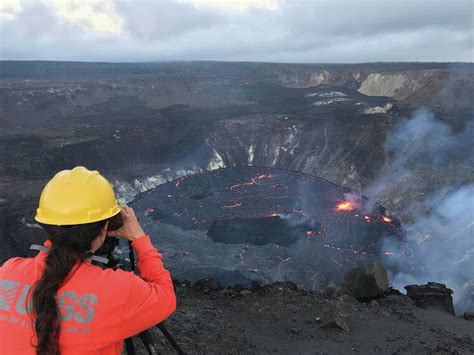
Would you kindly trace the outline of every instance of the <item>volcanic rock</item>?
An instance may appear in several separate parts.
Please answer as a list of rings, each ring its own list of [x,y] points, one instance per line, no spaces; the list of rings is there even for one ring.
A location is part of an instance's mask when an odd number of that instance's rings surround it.
[[[324,291],[323,295],[329,298],[332,297],[337,297],[343,294],[343,292],[341,288],[333,281],[330,281],[328,285]]]
[[[195,283],[195,286],[202,290],[207,291],[215,290],[218,286],[217,282],[214,279],[210,278],[206,278],[201,280],[200,280]]]
[[[255,292],[259,291],[263,289],[263,286],[259,283],[261,282],[256,281],[252,281],[251,285],[251,289]]]
[[[337,318],[326,323],[321,326],[322,329],[334,328],[343,330],[347,332],[350,332],[350,330],[346,322],[341,319]]]
[[[382,296],[387,289],[388,291],[388,278],[386,270],[376,262],[373,262],[364,267],[356,267],[346,274],[344,281],[343,286],[351,295],[359,299],[368,299]]]
[[[434,282],[429,282],[425,285],[409,285],[404,287],[407,291],[407,296],[413,300],[418,307],[423,308],[435,308],[443,310],[454,315],[454,310],[452,294],[453,292],[451,289],[447,288],[445,284],[442,284]]]
[[[466,320],[474,320],[474,312],[466,312],[463,314],[463,318]]]
[[[298,286],[293,282],[287,281],[283,282],[276,282],[270,285],[268,285],[268,288],[272,290],[276,290],[281,291],[285,290],[290,291],[296,291],[298,290]]]

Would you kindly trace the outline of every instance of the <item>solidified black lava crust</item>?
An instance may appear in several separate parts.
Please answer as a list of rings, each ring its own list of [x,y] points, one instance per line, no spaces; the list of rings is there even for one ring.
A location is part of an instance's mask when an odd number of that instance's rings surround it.
[[[359,264],[377,259],[390,268],[394,259],[403,258],[406,262],[405,273],[417,269],[415,254],[401,232],[400,227],[395,218],[383,215],[383,209],[371,207],[368,201],[350,189],[340,187],[318,177],[281,169],[254,167],[236,167],[207,172],[181,178],[139,195],[132,205],[140,213],[144,215],[147,228],[151,229],[159,249],[170,256],[168,265],[180,279],[195,279],[201,277],[215,277],[226,280],[225,285],[232,284],[231,273],[249,281],[256,280],[267,282],[290,280],[307,289],[321,289],[331,280],[339,280],[345,272]],[[348,202],[352,205],[348,210],[341,209],[340,205]]]

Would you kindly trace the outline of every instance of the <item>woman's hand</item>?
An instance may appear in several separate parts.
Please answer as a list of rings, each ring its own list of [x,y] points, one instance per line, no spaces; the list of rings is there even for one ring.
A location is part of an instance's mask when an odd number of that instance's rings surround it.
[[[137,218],[134,213],[133,209],[125,205],[121,207],[121,212],[120,212],[123,224],[122,227],[114,231],[107,232],[107,236],[119,237],[123,238],[129,241],[133,241],[136,239],[145,235],[145,233],[139,223]]]

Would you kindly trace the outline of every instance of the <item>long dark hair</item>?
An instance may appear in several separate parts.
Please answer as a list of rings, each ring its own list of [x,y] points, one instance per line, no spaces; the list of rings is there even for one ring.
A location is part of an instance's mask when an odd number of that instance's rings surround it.
[[[92,223],[72,226],[63,226],[41,225],[48,235],[48,239],[52,242],[52,246],[48,252],[45,261],[45,267],[42,276],[34,285],[32,295],[32,312],[34,323],[34,327],[37,338],[36,353],[43,355],[55,355],[60,354],[59,344],[60,324],[60,318],[61,314],[57,302],[57,293],[59,288],[64,284],[77,261],[82,262],[93,254],[90,252],[92,241],[97,238],[106,221],[102,221]]]

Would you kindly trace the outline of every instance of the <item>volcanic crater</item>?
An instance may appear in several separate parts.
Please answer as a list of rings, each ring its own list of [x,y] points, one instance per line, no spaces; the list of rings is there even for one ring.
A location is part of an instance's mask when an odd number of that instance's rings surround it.
[[[345,186],[361,190],[402,220],[411,240],[414,225],[432,206],[433,192],[473,183],[469,154],[446,154],[422,142],[422,150],[412,145],[396,150],[386,148],[398,128],[416,120],[408,118],[422,105],[435,112],[457,150],[467,152],[471,147],[469,137],[474,87],[472,64],[412,63],[377,63],[354,65],[243,63],[160,63],[150,64],[27,62],[10,61],[0,65],[0,263],[13,256],[27,256],[30,245],[44,242],[44,235],[33,219],[41,189],[57,171],[81,165],[98,170],[112,182],[121,202],[135,206],[174,277],[181,280],[214,277],[229,283],[248,283],[252,280],[293,280],[308,289],[320,289],[331,280],[337,280],[345,270],[365,259],[380,259],[389,269],[406,268],[410,276],[417,263],[400,227],[395,219],[360,196],[337,186]],[[446,269],[462,276],[459,284],[472,284],[470,239],[466,238]],[[394,181],[383,179],[397,152],[403,155],[409,152],[401,179],[397,171],[388,170]],[[421,246],[424,255],[433,259],[433,249],[428,242]],[[358,208],[345,209],[348,196],[354,197]],[[452,228],[443,224],[443,234],[453,236]],[[336,184],[331,184],[302,173],[321,177]],[[412,207],[427,202],[426,210]],[[461,225],[471,226],[471,221],[463,218]],[[436,230],[431,240],[440,239]],[[449,238],[444,242],[447,247],[454,239]],[[458,145],[462,136],[467,143]],[[182,180],[174,179],[198,173]],[[467,287],[464,295],[473,295]]]
[[[258,167],[234,167],[182,177],[141,194],[131,203],[162,252],[175,278],[186,280],[196,280],[203,277],[213,277],[222,287],[237,283],[248,285],[254,280],[266,283],[291,280],[301,287],[310,290],[319,290],[327,286],[330,281],[339,281],[346,272],[355,266],[373,260],[381,262],[390,269],[391,258],[404,259],[405,273],[419,268],[415,251],[405,238],[398,220],[384,214],[384,207],[371,205],[367,198],[348,188],[343,188],[315,176],[283,169]]]

